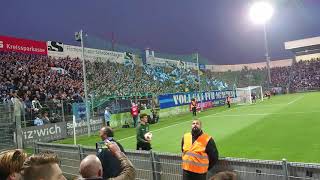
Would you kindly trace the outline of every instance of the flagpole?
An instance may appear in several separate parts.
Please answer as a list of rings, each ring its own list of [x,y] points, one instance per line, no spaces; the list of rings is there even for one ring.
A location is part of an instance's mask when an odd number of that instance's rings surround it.
[[[200,54],[196,53],[197,65],[198,69],[197,67],[198,71],[198,81],[199,85],[198,89],[200,96],[200,106],[202,112],[203,110],[202,98],[201,85],[200,72],[199,59],[199,55]]]
[[[81,30],[80,33],[81,43],[82,59],[83,72],[84,84],[85,101],[86,111],[86,115],[87,123],[88,133],[87,133],[89,137],[91,135],[90,118],[90,112],[88,104],[88,94],[87,90],[86,73],[85,59],[84,52],[84,43],[83,34],[83,30]]]

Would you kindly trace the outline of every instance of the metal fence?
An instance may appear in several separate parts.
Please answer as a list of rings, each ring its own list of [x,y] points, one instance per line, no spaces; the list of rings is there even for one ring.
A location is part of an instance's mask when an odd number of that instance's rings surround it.
[[[229,170],[236,172],[239,180],[254,180],[258,179],[265,180],[313,180],[320,179],[320,164],[293,163],[285,160],[281,161],[276,161],[258,160],[234,158],[221,158],[218,163],[218,164],[213,167],[208,174],[208,178],[212,176],[217,172]],[[182,179],[181,159],[181,155],[148,151],[135,151],[127,150],[126,154],[133,164],[136,170],[136,179],[155,180],[178,180]],[[77,145],[67,145],[44,143],[36,143],[34,147],[34,152],[37,153],[50,150],[58,154],[61,160],[61,167],[64,173],[70,178],[78,176],[78,170],[81,160],[89,154],[95,154],[96,152],[94,148]]]
[[[15,138],[15,123],[13,120],[13,107],[9,105],[0,104],[0,150],[11,149],[9,148],[14,148],[16,147]]]
[[[34,120],[37,118],[43,119],[47,119],[51,123],[63,122],[68,121],[72,121],[72,105],[73,101],[69,100],[69,101],[58,100],[54,101],[52,100],[48,100],[50,101],[40,101],[38,107],[33,109],[30,103],[22,102],[23,108],[21,108],[21,113],[22,127],[25,127],[34,126]],[[44,122],[47,123],[49,122]]]

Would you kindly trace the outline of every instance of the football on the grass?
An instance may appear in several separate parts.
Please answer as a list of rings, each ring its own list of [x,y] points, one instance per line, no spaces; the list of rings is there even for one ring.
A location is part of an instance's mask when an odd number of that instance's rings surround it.
[[[153,133],[149,132],[144,135],[145,139],[149,141],[152,140],[152,134]]]

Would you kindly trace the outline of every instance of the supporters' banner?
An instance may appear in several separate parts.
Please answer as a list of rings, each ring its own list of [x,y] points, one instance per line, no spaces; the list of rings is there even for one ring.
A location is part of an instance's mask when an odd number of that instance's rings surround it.
[[[213,91],[209,92],[193,93],[182,93],[159,95],[160,108],[166,108],[184,105],[190,104],[192,98],[195,98],[199,104],[201,100],[204,104],[202,105],[209,108],[210,104],[211,103],[204,103],[207,102],[213,102],[212,106],[216,106],[223,105],[220,101],[225,101],[226,96],[228,95],[232,98],[236,98],[236,94],[235,91],[231,90],[228,90],[224,91]]]
[[[60,139],[66,138],[67,132],[66,128],[66,124],[65,122],[62,122],[58,123],[53,123],[40,126],[34,126],[30,127],[22,128],[22,136],[24,145],[33,145],[33,143],[38,142],[48,142]]]
[[[78,122],[86,120],[86,107],[85,103],[73,103],[72,106],[73,115],[75,116],[76,120],[76,122]]]
[[[30,54],[34,54],[47,55],[47,46],[46,42],[29,40],[25,39],[16,38],[4,36],[0,36],[0,51],[12,52],[16,52]]]
[[[124,53],[111,51],[97,49],[89,48],[85,48],[84,54],[86,60],[95,61],[105,61],[116,62],[124,64],[127,58],[128,59],[132,60],[136,57],[131,53],[125,52]],[[67,45],[59,42],[52,41],[48,41],[47,43],[48,49],[48,56],[56,57],[57,58],[61,57],[80,58],[82,57],[82,48],[78,46]]]

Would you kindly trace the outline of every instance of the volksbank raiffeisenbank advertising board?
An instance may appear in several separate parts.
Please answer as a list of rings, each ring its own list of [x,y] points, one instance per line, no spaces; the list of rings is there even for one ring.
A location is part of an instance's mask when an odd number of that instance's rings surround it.
[[[214,107],[215,106],[219,106],[224,105],[225,100],[228,94],[231,98],[236,98],[236,92],[233,90],[226,90],[224,91],[220,91],[200,92],[180,93],[170,94],[160,95],[159,98],[160,107],[161,109],[185,105],[190,104],[192,99],[195,98],[197,102],[212,102]]]

